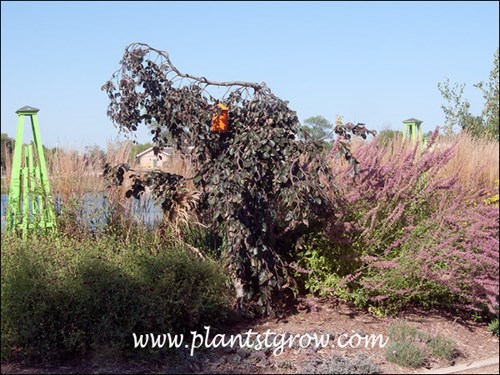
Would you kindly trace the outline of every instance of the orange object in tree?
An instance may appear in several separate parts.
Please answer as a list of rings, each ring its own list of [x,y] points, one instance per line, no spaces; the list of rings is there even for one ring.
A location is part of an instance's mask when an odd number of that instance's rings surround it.
[[[215,132],[224,132],[228,130],[228,107],[221,103],[218,103],[217,105],[221,112],[220,114],[212,118],[212,121],[211,130]]]

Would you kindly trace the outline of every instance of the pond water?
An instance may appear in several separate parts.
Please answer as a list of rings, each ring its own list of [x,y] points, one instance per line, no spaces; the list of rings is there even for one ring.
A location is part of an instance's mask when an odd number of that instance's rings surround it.
[[[90,193],[84,195],[81,199],[81,205],[82,209],[78,212],[77,220],[82,224],[87,226],[93,230],[102,229],[106,224],[106,219],[109,213],[108,197],[103,193]],[[155,203],[151,197],[147,196],[140,200],[130,199],[132,206],[134,217],[137,222],[141,222],[148,226],[153,227],[157,225],[162,220],[162,214],[161,207]],[[8,194],[2,194],[0,207],[1,215],[1,231],[4,232],[5,227],[6,211],[8,204]],[[61,212],[62,204],[59,196],[55,196],[55,207],[57,215]],[[65,204],[72,204],[71,201]]]

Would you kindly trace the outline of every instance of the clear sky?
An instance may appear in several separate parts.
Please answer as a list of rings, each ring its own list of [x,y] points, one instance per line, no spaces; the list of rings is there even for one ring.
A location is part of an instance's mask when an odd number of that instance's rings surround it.
[[[465,96],[471,101],[473,114],[482,109],[482,94],[471,85],[489,77],[495,51],[499,44],[499,2],[464,2],[155,2],[134,1],[128,2],[45,2],[1,1],[1,129],[11,137],[15,136],[17,121],[16,110],[26,105],[38,107],[42,141],[48,146],[75,147],[98,144],[102,147],[109,141],[118,137],[118,131],[106,115],[108,100],[101,87],[117,68],[126,46],[133,42],[144,42],[155,48],[169,52],[172,62],[183,72],[222,81],[237,80],[265,82],[276,95],[289,101],[301,121],[311,116],[321,115],[334,122],[337,114],[343,116],[345,121],[364,122],[371,129],[402,129],[402,121],[411,117],[421,119],[424,133],[445,122],[441,106],[444,102],[436,86],[447,77],[452,81],[467,84]],[[149,141],[146,131],[141,131],[137,140],[142,143]]]

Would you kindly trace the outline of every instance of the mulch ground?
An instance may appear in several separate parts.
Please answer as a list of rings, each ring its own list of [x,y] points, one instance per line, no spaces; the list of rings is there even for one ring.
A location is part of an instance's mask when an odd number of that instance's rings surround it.
[[[301,303],[299,311],[283,319],[262,319],[249,322],[241,322],[227,328],[227,335],[240,333],[244,335],[250,329],[263,335],[267,331],[280,335],[329,334],[331,338],[336,338],[343,334],[345,339],[357,333],[361,337],[372,334],[387,337],[388,328],[395,323],[406,323],[432,335],[441,335],[454,341],[458,350],[458,356],[450,362],[443,360],[432,360],[419,369],[410,369],[398,366],[386,360],[384,348],[347,347],[343,348],[329,346],[325,348],[317,348],[313,345],[301,348],[297,339],[290,349],[287,345],[281,354],[275,353],[270,349],[258,350],[247,348],[236,347],[197,349],[191,357],[188,349],[177,350],[160,361],[146,362],[123,360],[104,350],[86,358],[69,359],[61,363],[45,365],[14,362],[2,363],[1,372],[17,374],[28,373],[57,373],[216,373],[234,374],[245,373],[323,373],[328,372],[332,357],[338,355],[348,358],[354,358],[362,354],[377,366],[384,374],[416,373],[426,369],[432,369],[467,363],[498,356],[499,352],[498,338],[492,335],[485,323],[464,320],[457,316],[441,311],[408,311],[397,317],[377,318],[350,305],[335,300],[308,298]],[[210,339],[214,338],[215,334],[211,334]],[[332,344],[337,342],[331,339]]]

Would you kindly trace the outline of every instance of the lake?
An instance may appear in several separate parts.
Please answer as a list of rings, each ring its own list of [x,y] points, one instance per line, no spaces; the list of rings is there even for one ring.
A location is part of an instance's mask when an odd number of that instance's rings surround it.
[[[109,208],[107,196],[103,193],[89,193],[82,196],[82,209],[79,214],[79,218],[83,224],[94,230],[102,229],[106,224],[106,217]],[[133,204],[134,216],[137,221],[151,227],[158,225],[162,218],[162,214],[161,207],[150,197],[144,197],[141,201],[131,198],[130,200]],[[1,231],[4,232],[5,226],[5,217],[8,204],[8,194],[2,194],[0,207],[1,215]],[[59,196],[55,196],[55,207],[57,215],[61,212],[61,202]]]

